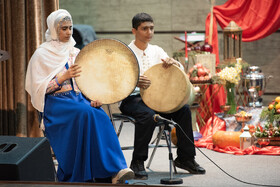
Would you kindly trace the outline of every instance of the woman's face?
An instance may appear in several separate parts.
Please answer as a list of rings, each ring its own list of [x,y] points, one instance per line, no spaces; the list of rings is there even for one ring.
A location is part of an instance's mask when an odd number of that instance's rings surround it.
[[[63,21],[60,27],[59,32],[59,41],[62,42],[68,42],[72,35],[72,22],[70,21]]]

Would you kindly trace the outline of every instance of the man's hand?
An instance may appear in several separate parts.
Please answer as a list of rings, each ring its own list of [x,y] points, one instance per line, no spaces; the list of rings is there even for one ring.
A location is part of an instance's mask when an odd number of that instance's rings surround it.
[[[149,78],[143,75],[140,75],[139,80],[137,86],[138,87],[146,89],[151,85],[151,81],[148,79]]]
[[[161,59],[163,63],[163,67],[166,68],[170,67],[173,63],[175,65],[179,67],[180,67],[180,66],[179,62],[172,58],[167,58],[165,59]]]
[[[97,101],[91,101],[91,106],[97,108],[102,106],[102,103],[100,101],[96,100]]]

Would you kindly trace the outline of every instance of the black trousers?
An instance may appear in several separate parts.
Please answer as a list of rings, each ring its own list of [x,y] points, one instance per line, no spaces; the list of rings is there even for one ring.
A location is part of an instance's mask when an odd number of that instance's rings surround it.
[[[167,119],[171,119],[177,123],[183,130],[191,140],[190,142],[187,137],[185,137],[180,128],[176,128],[176,133],[178,141],[177,146],[178,147],[177,152],[177,156],[181,158],[193,159],[195,155],[195,148],[192,142],[194,142],[193,135],[191,115],[191,112],[188,105],[184,105],[181,109],[173,113],[165,114],[157,112],[151,109],[147,106],[145,104],[142,100],[140,94],[135,96],[130,96],[123,100],[120,106],[121,113],[128,115],[132,117],[136,120],[135,127],[134,146],[133,159],[137,160],[141,160],[145,161],[148,157],[148,146],[151,140],[154,130],[156,126],[156,123],[153,118],[153,114],[158,114]]]

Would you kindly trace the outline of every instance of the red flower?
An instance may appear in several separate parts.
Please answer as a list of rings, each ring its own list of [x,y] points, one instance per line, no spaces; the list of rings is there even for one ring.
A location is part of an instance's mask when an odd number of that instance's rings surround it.
[[[261,125],[258,125],[257,128],[258,131],[263,132],[263,129]]]

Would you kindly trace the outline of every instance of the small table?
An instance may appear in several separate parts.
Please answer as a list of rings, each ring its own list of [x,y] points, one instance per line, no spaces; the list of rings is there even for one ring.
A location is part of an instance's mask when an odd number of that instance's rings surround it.
[[[223,85],[221,84],[203,83],[193,83],[193,86],[197,86],[200,87],[200,92],[201,96],[199,97],[198,102],[200,106],[199,110],[197,113],[197,119],[201,127],[204,126],[209,118],[212,117],[212,123],[213,125],[214,116],[214,112],[213,107],[215,103],[216,102],[213,102],[214,97],[219,93],[220,89]],[[210,97],[207,97],[207,90],[209,90]]]

